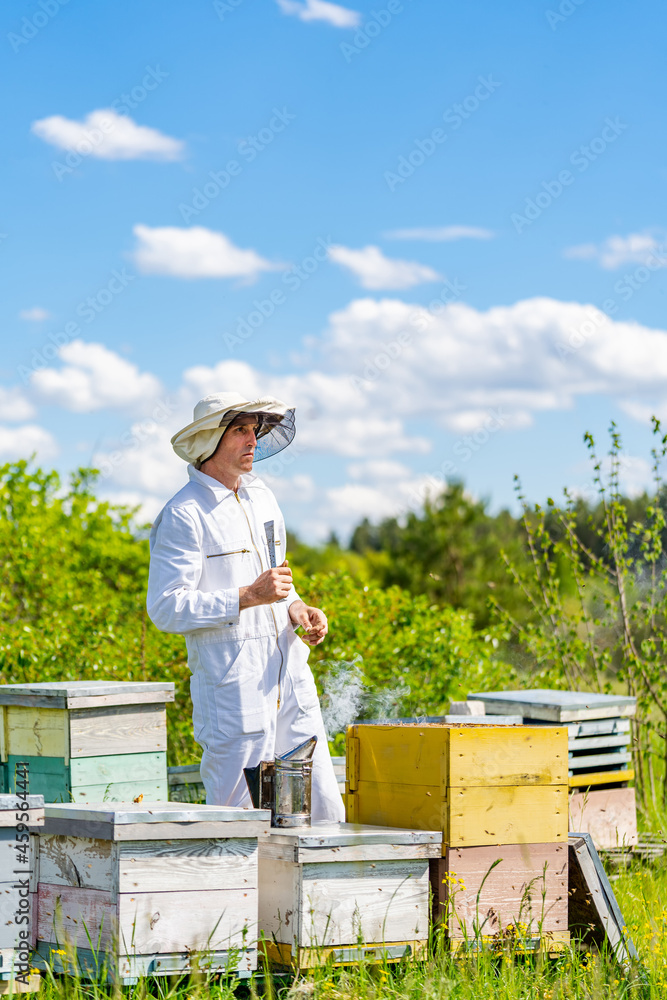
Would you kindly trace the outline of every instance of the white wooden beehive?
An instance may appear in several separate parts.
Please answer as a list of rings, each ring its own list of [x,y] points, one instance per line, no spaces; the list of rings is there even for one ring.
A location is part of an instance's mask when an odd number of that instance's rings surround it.
[[[429,859],[440,856],[442,832],[400,830],[354,824],[335,824],[289,829],[273,829],[259,841],[259,927],[264,936],[263,945],[270,962],[276,966],[312,967],[327,959],[340,964],[363,959],[395,959],[424,951],[429,929]]]
[[[200,969],[235,971],[247,976],[257,967],[258,837],[270,829],[269,811],[162,802],[158,803],[58,804],[46,805],[44,834],[40,838],[37,946],[41,958],[55,969],[97,977],[104,965],[108,979],[127,984],[146,974],[171,974],[193,968],[194,954]]]

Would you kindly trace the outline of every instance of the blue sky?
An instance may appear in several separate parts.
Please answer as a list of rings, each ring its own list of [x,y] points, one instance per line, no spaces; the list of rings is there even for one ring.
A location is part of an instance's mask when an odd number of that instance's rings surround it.
[[[4,4],[0,36],[6,137],[0,246],[7,283],[2,299],[3,351],[0,363],[0,462],[31,454],[64,472],[92,461],[101,466],[104,495],[141,505],[149,518],[184,480],[185,466],[170,451],[168,438],[185,423],[198,396],[231,387],[254,396],[268,391],[297,404],[299,434],[294,454],[266,471],[292,527],[311,540],[348,530],[365,514],[375,518],[415,508],[426,490],[454,474],[496,507],[511,503],[515,471],[536,502],[569,487],[591,488],[582,433],[591,428],[602,440],[611,418],[624,431],[626,488],[638,491],[649,479],[650,414],[667,414],[666,230],[663,206],[667,171],[661,65],[666,14],[659,3],[584,2],[428,4],[414,0],[339,5],[318,0],[239,0],[186,4],[33,1]]]

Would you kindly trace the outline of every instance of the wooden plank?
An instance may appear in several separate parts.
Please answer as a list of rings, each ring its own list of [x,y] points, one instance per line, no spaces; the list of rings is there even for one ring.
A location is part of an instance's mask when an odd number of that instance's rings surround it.
[[[91,757],[166,751],[166,710],[162,704],[154,705],[126,705],[118,707],[79,709],[69,711],[71,757]]]
[[[568,930],[568,844],[526,844],[447,849],[446,856],[431,862],[431,882],[433,893],[435,920],[446,920],[449,937],[466,938],[498,934],[513,926],[523,935],[533,936]]]
[[[632,759],[632,753],[615,752],[606,754],[586,754],[582,756],[570,756],[568,762],[569,771],[571,776],[573,771],[593,768],[610,766],[610,769],[616,769],[613,765],[621,765],[629,763]]]
[[[278,860],[260,855],[258,861],[258,879],[261,889],[258,900],[258,929],[267,941],[283,942],[291,949],[299,948],[299,927],[301,872],[300,867],[293,862]]]
[[[359,781],[391,782],[414,785],[438,785],[443,751],[448,747],[451,728],[439,726],[356,725],[347,730],[351,737],[348,746],[349,767],[348,780],[352,786],[356,775]],[[358,772],[355,767],[354,752],[358,752]],[[358,751],[351,739],[359,739]]]
[[[352,739],[359,739],[359,759],[358,778],[352,761],[348,769],[348,783],[352,775],[358,782],[369,781],[380,783],[429,786],[438,784],[475,785],[557,784],[566,781],[567,761],[567,733],[562,727],[358,726],[352,727]]]
[[[134,893],[196,890],[257,889],[258,841],[253,838],[242,839],[206,840],[189,840],[176,843],[152,842],[134,842],[120,845],[118,856],[118,892]]]
[[[450,735],[449,748],[449,773],[446,783],[452,786],[549,785],[565,783],[567,775],[567,731],[561,727],[524,727],[519,728],[475,729],[465,728],[453,730]]]
[[[30,892],[29,875],[10,875],[11,881],[0,881],[0,949],[18,949],[22,943],[21,932],[26,930],[31,931],[31,926],[35,916],[34,905],[34,893]],[[23,919],[27,914],[28,920],[27,925]]]
[[[6,747],[8,758],[12,755],[19,757],[31,756],[64,758],[66,765],[69,759],[69,734],[67,712],[61,709],[10,706],[6,707]]]
[[[123,803],[132,802],[137,799],[155,802],[168,799],[168,787],[166,778],[159,780],[112,782],[107,784],[91,785],[84,785],[73,788],[71,793],[74,801],[83,803],[116,802]]]
[[[69,773],[69,767],[63,757],[32,757],[28,756],[20,757],[11,754],[8,761],[8,776],[9,792],[16,791],[16,768],[24,762],[27,766],[28,782],[31,793],[42,796],[45,802],[69,801],[70,796]]]
[[[109,893],[115,892],[115,863],[114,856],[115,848],[112,842],[105,840],[56,835],[40,835],[40,881],[55,886],[66,886],[100,890]]]
[[[342,947],[328,948],[293,948],[287,944],[271,940],[260,941],[261,951],[272,968],[293,971],[320,967],[324,965],[331,966],[347,965],[360,963],[369,964],[395,962],[407,959],[419,960],[427,958],[428,941],[416,941],[394,942],[388,945],[360,945],[356,943],[350,943]]]
[[[633,944],[626,932],[626,925],[612,889],[589,834],[574,834],[569,835],[569,862],[570,932],[574,937],[602,948],[607,944],[620,962],[638,961],[638,956]]]
[[[513,936],[504,943],[495,936],[483,936],[479,939],[466,941],[462,939],[453,939],[449,941],[450,951],[456,955],[466,952],[478,952],[482,950],[487,950],[497,955],[504,950],[506,954],[516,955],[544,953],[554,957],[570,949],[570,942],[571,934],[567,931],[549,933],[541,937],[525,937],[517,940]]]
[[[519,713],[526,719],[541,719],[558,723],[623,716],[632,718],[636,711],[636,698],[620,695],[607,695],[585,692],[562,691],[547,689],[478,693],[468,695],[468,700],[478,700],[484,702],[487,714]]]
[[[36,863],[36,836],[25,830],[19,831],[16,827],[12,828],[6,827],[0,828],[0,882],[4,883],[30,875],[34,871]],[[26,841],[19,840],[20,837],[28,837]],[[23,850],[25,846],[27,850]]]
[[[168,782],[170,787],[184,784],[188,785],[195,784],[202,784],[200,769],[200,764],[190,765],[171,767],[167,768],[168,776]]]
[[[257,932],[257,915],[258,897],[256,888],[215,891],[195,891],[119,894],[118,901],[120,954],[181,952],[188,949],[207,950],[220,950],[242,945],[246,934],[255,939]]]
[[[556,842],[566,843],[568,831],[568,785],[536,785],[532,786],[509,786],[457,788],[449,788],[450,797],[445,803],[449,826],[443,830],[443,841],[454,847]]]
[[[104,785],[112,783],[139,781],[159,781],[164,783],[167,770],[165,752],[150,752],[148,753],[128,753],[91,757],[82,757],[72,758],[70,765],[71,783],[75,802],[77,799],[75,791],[77,787],[89,785]]]
[[[0,995],[11,994],[9,995],[39,992],[41,985],[41,975],[37,972],[32,972],[26,977],[27,981],[23,980],[8,979],[0,980]]]
[[[16,830],[18,822],[33,827],[43,825],[44,819],[43,797],[35,794],[22,795],[5,793],[0,796],[0,831],[5,828],[10,828]],[[23,805],[27,805],[27,809],[23,809]]]
[[[135,985],[142,976],[162,976],[185,973],[192,971],[209,974],[216,972],[226,972],[231,975],[235,974],[240,978],[247,978],[257,967],[257,949],[253,942],[243,948],[210,952],[203,955],[187,952],[152,954],[111,955],[107,952],[104,956],[107,962],[107,982],[116,985]],[[38,953],[32,958],[36,965],[44,970],[50,969],[56,974],[67,973],[71,976],[100,981],[101,964],[100,955],[90,949],[80,948],[76,951],[76,965],[56,947],[47,943],[40,943]]]
[[[439,785],[389,784],[363,780],[359,782],[357,790],[348,794],[346,801],[347,822],[382,825],[387,827],[429,830],[444,830],[445,822],[445,812],[441,798],[441,790]]]
[[[443,846],[479,846],[503,843],[529,843],[564,842],[567,837],[567,785],[500,786],[445,789],[444,800],[436,786],[391,785],[361,781],[358,790],[347,798],[348,819],[351,813],[357,822],[430,830],[439,827],[443,832]]]
[[[625,783],[634,779],[634,770],[630,768],[625,769],[604,771],[587,773],[579,773],[569,777],[569,787],[576,787],[593,786],[603,784]]]
[[[140,696],[153,696],[155,701],[162,701],[164,695],[172,695],[168,700],[173,700],[174,686],[173,682],[163,681],[154,682],[98,680],[43,682],[0,685],[0,704],[39,707],[36,699],[45,699],[49,704],[43,707],[66,708],[66,704],[54,704],[69,699],[112,697],[120,696],[124,698],[123,704],[131,704],[138,700]]]
[[[629,745],[630,737],[628,733],[618,733],[620,734],[581,738],[579,737],[569,738],[568,743],[568,748],[570,752],[575,751],[577,752],[587,750],[601,749],[613,747],[625,747]]]
[[[175,701],[173,684],[170,689],[163,688],[154,692],[142,692],[129,695],[125,692],[116,694],[68,698],[66,707],[70,709],[100,708],[127,705],[146,705],[151,704],[164,705]]]
[[[6,710],[4,705],[0,705],[0,763],[3,763],[7,761],[7,755],[6,724]]]
[[[390,829],[380,826],[339,823],[319,823],[313,826],[291,828],[271,828],[269,839],[274,843],[295,844],[302,848],[329,848],[367,844],[372,845],[401,844],[409,845],[424,844],[440,844],[441,836],[437,831],[425,831],[413,829]]]
[[[597,849],[607,849],[635,845],[638,840],[635,788],[612,788],[608,789],[572,793],[569,798],[570,829],[590,834]]]
[[[97,949],[110,948],[116,936],[117,928],[116,906],[111,892],[88,888],[53,885],[40,881],[38,893],[38,911],[37,940],[43,942],[58,942],[61,947],[72,946],[85,948],[90,946],[91,939]]]
[[[568,725],[568,734],[571,739],[582,737],[582,738],[602,735],[625,734],[629,733],[631,729],[631,720],[622,718],[613,718],[594,721],[572,723]]]
[[[301,866],[301,888],[299,942],[300,947],[335,947],[362,940],[366,943],[384,944],[394,941],[427,940],[429,923],[429,863],[425,860],[412,861],[316,863]]]

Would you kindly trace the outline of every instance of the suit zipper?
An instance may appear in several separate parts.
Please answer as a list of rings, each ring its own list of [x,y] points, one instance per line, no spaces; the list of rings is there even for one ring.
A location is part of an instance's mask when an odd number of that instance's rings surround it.
[[[233,550],[229,552],[216,553],[208,554],[206,557],[207,559],[221,557],[236,554],[250,553],[250,550],[243,548],[237,550]]]
[[[281,704],[280,689],[281,680],[284,661],[283,653],[278,640],[278,630],[277,621],[273,607],[269,604],[269,608],[273,617],[276,639],[276,646],[280,654],[280,664],[278,680],[278,688],[277,707],[279,710]],[[237,501],[241,507],[247,522],[253,547],[258,557],[261,569],[263,567],[261,556],[255,542],[248,516],[237,492],[233,491]]]

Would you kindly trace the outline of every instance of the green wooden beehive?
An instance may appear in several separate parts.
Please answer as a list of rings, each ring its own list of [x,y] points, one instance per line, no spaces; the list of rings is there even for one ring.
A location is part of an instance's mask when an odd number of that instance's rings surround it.
[[[16,791],[16,771],[27,774],[30,793],[43,795],[46,802],[88,802],[148,800],[165,801],[168,797],[166,757],[166,703],[174,700],[174,683],[151,682],[79,681],[20,685],[0,685],[1,734],[0,753],[6,776],[7,792]]]

